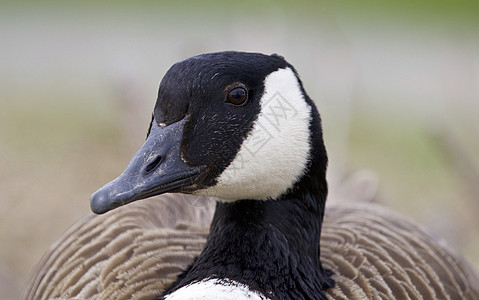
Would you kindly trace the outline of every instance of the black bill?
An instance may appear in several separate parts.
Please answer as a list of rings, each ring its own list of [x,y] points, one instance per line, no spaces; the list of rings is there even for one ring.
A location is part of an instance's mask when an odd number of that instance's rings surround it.
[[[191,166],[184,162],[180,153],[180,149],[184,125],[188,117],[182,118],[182,120],[167,126],[162,127],[154,120],[148,137],[141,149],[135,154],[124,171],[119,177],[102,187],[91,196],[91,208],[94,213],[101,214],[120,206],[127,204],[131,202],[168,192],[179,192],[184,188],[190,187],[198,176],[204,166]]]

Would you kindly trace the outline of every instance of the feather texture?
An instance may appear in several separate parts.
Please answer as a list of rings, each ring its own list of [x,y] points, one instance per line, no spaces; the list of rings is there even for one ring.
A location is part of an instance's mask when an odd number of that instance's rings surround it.
[[[208,234],[208,226],[214,211],[214,201],[209,198],[172,194],[167,194],[148,201],[139,201],[101,216],[89,215],[72,226],[48,251],[36,267],[24,291],[23,299],[151,299],[158,295],[175,280],[177,275],[188,266],[201,251]],[[479,283],[477,275],[464,261],[440,245],[418,226],[378,205],[362,203],[356,205],[349,203],[326,208],[321,239],[321,259],[325,267],[333,271],[336,286],[325,291],[328,299],[479,299]]]

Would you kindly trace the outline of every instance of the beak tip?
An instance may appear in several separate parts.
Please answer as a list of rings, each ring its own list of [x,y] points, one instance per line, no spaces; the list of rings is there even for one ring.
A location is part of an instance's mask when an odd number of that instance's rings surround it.
[[[92,195],[90,199],[90,206],[92,211],[96,214],[102,214],[108,212],[111,208],[109,204],[108,198],[108,193],[103,190],[105,189],[100,189],[93,194]]]

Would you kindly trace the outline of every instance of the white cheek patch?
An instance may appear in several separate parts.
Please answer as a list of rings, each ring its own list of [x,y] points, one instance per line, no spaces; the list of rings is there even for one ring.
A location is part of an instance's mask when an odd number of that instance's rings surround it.
[[[275,199],[293,186],[304,173],[308,163],[310,148],[310,135],[309,128],[311,117],[311,106],[307,104],[301,91],[298,79],[290,68],[277,70],[266,77],[264,93],[261,102],[261,112],[254,124],[252,131],[242,145],[236,157],[220,176],[216,185],[203,190],[197,190],[196,194],[216,197],[225,201],[232,201],[242,199],[254,199],[258,200]]]
[[[190,300],[194,299],[199,300],[224,300],[248,299],[251,300],[269,300],[265,296],[255,291],[251,291],[246,285],[230,280],[210,279],[206,279],[201,281],[190,284],[183,287],[166,296],[165,295],[165,300]]]

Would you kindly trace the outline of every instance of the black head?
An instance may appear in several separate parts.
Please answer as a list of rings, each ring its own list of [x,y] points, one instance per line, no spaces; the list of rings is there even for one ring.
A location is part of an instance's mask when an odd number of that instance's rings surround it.
[[[320,119],[315,106],[305,92],[294,68],[280,56],[237,52],[221,52],[196,56],[177,63],[170,68],[161,82],[147,141],[135,155],[122,175],[102,188],[92,195],[91,203],[93,212],[101,213],[130,202],[167,192],[180,192],[211,196],[227,201],[246,199],[274,199],[293,191],[298,184],[306,179],[318,178],[316,186],[326,191],[325,175],[327,159],[322,139]]]

